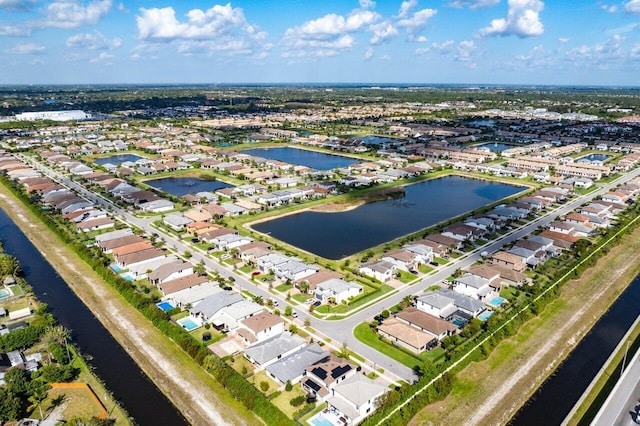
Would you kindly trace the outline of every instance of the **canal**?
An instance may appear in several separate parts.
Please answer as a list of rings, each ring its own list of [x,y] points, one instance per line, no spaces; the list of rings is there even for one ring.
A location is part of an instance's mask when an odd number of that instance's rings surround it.
[[[6,252],[16,257],[20,262],[26,278],[38,299],[48,304],[50,310],[59,323],[71,331],[73,340],[83,354],[92,357],[90,362],[96,373],[138,425],[185,425],[189,423],[147,376],[142,372],[134,361],[81,301],[1,208],[0,210],[0,238]]]
[[[516,426],[551,425],[560,425],[592,381],[632,324],[640,313],[640,275],[635,278],[631,284],[618,298],[607,312],[594,326],[575,348],[568,357],[531,397],[524,407],[510,420],[509,425]]]

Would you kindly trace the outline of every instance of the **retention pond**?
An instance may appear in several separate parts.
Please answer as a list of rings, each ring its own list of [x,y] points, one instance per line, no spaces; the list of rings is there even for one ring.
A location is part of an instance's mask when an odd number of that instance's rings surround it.
[[[411,233],[492,203],[522,191],[523,187],[500,183],[455,176],[448,176],[405,186],[405,195],[399,198],[368,203],[351,210],[331,213],[307,211],[252,225],[255,230],[272,236],[297,247],[328,259],[339,259],[377,245]]]

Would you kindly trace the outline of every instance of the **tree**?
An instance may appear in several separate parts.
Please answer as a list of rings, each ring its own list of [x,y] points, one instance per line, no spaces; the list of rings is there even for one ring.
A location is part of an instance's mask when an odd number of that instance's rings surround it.
[[[293,312],[291,306],[287,305],[285,308],[284,315],[287,316],[291,316]]]
[[[17,395],[26,395],[29,390],[29,385],[30,379],[26,371],[22,369],[16,368],[12,368],[6,372],[4,379],[7,386],[7,390]]]
[[[17,419],[21,411],[22,406],[22,402],[19,396],[9,390],[5,388],[0,388],[0,421],[4,423],[6,421],[13,420]]]

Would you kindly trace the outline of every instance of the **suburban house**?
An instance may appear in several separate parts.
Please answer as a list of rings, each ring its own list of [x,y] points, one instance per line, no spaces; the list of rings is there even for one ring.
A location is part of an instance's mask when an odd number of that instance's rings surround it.
[[[363,292],[363,287],[361,285],[345,281],[339,278],[332,278],[317,285],[314,291],[315,298],[323,303],[328,303],[332,298],[335,304],[339,304],[345,302],[349,299],[358,295]]]
[[[419,354],[432,348],[437,345],[437,340],[435,336],[412,326],[407,323],[399,320],[394,316],[386,319],[377,327],[378,333],[384,338],[395,344],[404,348],[416,354]]]
[[[330,395],[331,389],[338,384],[357,373],[360,369],[347,361],[332,354],[327,360],[323,360],[310,366],[305,369],[304,378],[301,383],[302,389],[306,391],[308,394],[316,396],[319,401],[323,401],[326,397]]]
[[[164,264],[155,269],[147,275],[148,280],[153,284],[158,284],[173,280],[193,274],[193,264],[179,260],[176,260],[172,262]]]
[[[317,272],[313,274],[296,281],[294,284],[297,288],[301,289],[303,284],[307,286],[308,289],[307,292],[313,293],[318,284],[335,278],[337,279],[341,279],[342,275],[334,271],[329,270],[325,269],[322,269]]]
[[[208,282],[208,278],[197,274],[188,274],[190,275],[183,276],[167,281],[162,282],[158,284],[158,287],[165,297],[179,291],[203,284],[203,283]]]
[[[261,341],[263,341],[280,334],[285,331],[285,324],[282,318],[268,311],[263,311],[259,313],[239,321],[239,326],[236,332],[246,345],[251,345]]]
[[[241,321],[261,312],[265,309],[263,306],[251,300],[244,299],[239,302],[222,307],[219,311],[215,313],[211,319],[211,322],[217,329],[225,331],[232,331],[237,329]]]
[[[481,276],[472,274],[467,272],[453,280],[453,290],[457,292],[474,298],[480,300],[482,300],[488,297],[495,295],[494,288],[491,287],[490,280]]]
[[[212,295],[204,299],[189,310],[191,314],[200,318],[205,322],[209,322],[214,315],[224,307],[225,307],[244,300],[242,296],[238,293],[223,292]]]
[[[344,418],[347,425],[353,425],[358,423],[376,409],[376,403],[377,399],[389,391],[388,387],[378,383],[362,374],[357,374],[350,377],[333,387],[332,392],[332,396],[327,399],[329,410],[336,410]]]
[[[320,269],[318,267],[306,264],[297,260],[291,260],[279,264],[273,267],[273,271],[278,279],[285,280],[296,281],[317,273]]]
[[[267,374],[283,387],[288,382],[294,384],[300,381],[306,371],[306,368],[323,360],[327,360],[330,356],[330,352],[324,351],[321,346],[316,343],[311,343],[271,364],[266,367]]]
[[[306,343],[305,339],[298,335],[288,332],[284,332],[280,334],[256,343],[252,345],[244,351],[244,356],[256,366],[256,373],[269,365],[301,349]]]
[[[408,307],[396,314],[395,318],[419,330],[434,336],[438,341],[447,336],[453,334],[457,331],[457,327],[450,323],[435,316],[431,315],[413,307]]]
[[[510,253],[503,251],[498,251],[492,255],[491,260],[493,264],[503,266],[514,270],[520,272],[526,269],[526,264],[523,257]]]
[[[397,266],[390,262],[383,260],[376,261],[365,263],[359,268],[359,272],[364,275],[371,277],[381,282],[386,282],[395,277],[397,270]]]
[[[391,251],[384,254],[381,260],[388,262],[396,266],[396,268],[407,272],[417,271],[419,264],[419,256],[411,251],[404,249],[399,249],[397,250]]]

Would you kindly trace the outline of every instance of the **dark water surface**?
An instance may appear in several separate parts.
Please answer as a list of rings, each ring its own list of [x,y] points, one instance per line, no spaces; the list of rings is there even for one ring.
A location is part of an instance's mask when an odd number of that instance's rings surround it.
[[[71,331],[73,340],[83,354],[92,357],[90,364],[94,367],[94,371],[105,383],[114,396],[124,407],[138,425],[188,425],[187,421],[181,414],[139,368],[134,361],[81,301],[8,216],[0,209],[0,237],[6,252],[16,257],[20,262],[27,281],[33,289],[38,299],[48,304],[50,311],[62,325]],[[105,407],[109,410],[113,407]]]
[[[295,246],[328,259],[338,259],[419,230],[494,202],[522,191],[523,187],[456,176],[449,176],[405,186],[406,194],[403,198],[365,204],[353,210],[334,213],[325,213],[308,211],[257,224],[252,227],[258,231],[266,233]]]
[[[586,335],[566,359],[551,376],[535,393],[526,404],[511,420],[508,424],[515,426],[560,425],[592,381],[632,324],[640,314],[640,276],[637,276],[628,288],[621,294],[608,311],[594,326],[590,332]]]
[[[261,148],[251,149],[240,151],[244,154],[274,160],[285,162],[294,165],[302,165],[317,170],[329,170],[348,166],[359,162],[359,160],[343,156],[324,153],[288,147],[279,147],[277,148]]]
[[[101,165],[107,164],[109,163],[118,166],[125,162],[134,162],[143,158],[143,157],[137,155],[131,154],[120,154],[107,157],[101,158],[94,160],[94,163]]]
[[[206,180],[193,177],[169,177],[158,179],[150,180],[143,182],[146,184],[175,196],[182,196],[188,194],[194,194],[200,192],[214,192],[219,189],[230,187],[233,186],[224,182],[216,180]]]

